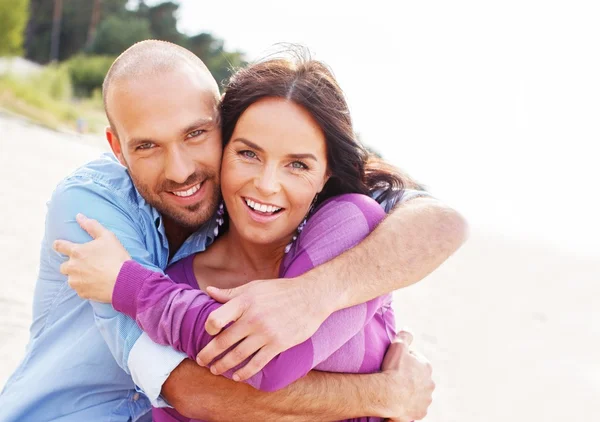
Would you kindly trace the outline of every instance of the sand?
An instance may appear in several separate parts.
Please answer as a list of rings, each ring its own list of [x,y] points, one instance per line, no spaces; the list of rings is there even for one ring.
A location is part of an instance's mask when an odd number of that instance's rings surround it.
[[[409,326],[415,335],[415,347],[432,361],[437,388],[427,421],[452,422],[540,421],[593,420],[596,416],[593,399],[600,397],[600,307],[595,306],[600,296],[600,259],[581,258],[557,251],[528,239],[519,241],[474,228],[469,242],[437,271],[418,284],[395,293],[395,304],[399,326]],[[101,138],[50,131],[0,113],[0,204],[0,262],[4,274],[0,291],[0,386],[4,384],[23,356],[28,338],[33,291],[37,273],[39,246],[43,232],[46,202],[58,181],[81,164],[106,150]]]

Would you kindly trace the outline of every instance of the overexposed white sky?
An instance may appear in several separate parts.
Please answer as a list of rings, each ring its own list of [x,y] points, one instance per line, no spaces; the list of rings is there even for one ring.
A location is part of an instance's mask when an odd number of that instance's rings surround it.
[[[189,34],[208,31],[225,40],[227,48],[245,51],[250,59],[260,58],[274,43],[295,42],[308,46],[317,58],[330,65],[349,99],[356,127],[364,141],[383,153],[385,157],[430,187],[434,194],[464,212],[474,225],[483,225],[494,230],[547,242],[588,255],[600,256],[600,207],[595,185],[600,181],[597,148],[600,136],[600,3],[596,1],[506,0],[502,2],[468,1],[359,1],[323,0],[283,1],[267,0],[212,2],[180,0],[180,29]]]

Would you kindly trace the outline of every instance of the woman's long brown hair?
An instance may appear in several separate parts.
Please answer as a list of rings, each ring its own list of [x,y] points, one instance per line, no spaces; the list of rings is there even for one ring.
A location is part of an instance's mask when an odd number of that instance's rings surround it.
[[[238,119],[248,107],[259,100],[267,97],[284,98],[292,101],[306,109],[319,125],[325,136],[330,177],[323,190],[318,197],[317,204],[333,196],[346,193],[377,194],[375,199],[379,202],[388,201],[396,202],[401,196],[405,187],[422,188],[398,170],[367,150],[358,139],[353,128],[348,106],[342,91],[328,67],[321,62],[307,58],[305,51],[292,50],[292,58],[274,58],[256,63],[240,70],[231,77],[221,103],[221,118],[223,145],[226,146],[230,140]]]

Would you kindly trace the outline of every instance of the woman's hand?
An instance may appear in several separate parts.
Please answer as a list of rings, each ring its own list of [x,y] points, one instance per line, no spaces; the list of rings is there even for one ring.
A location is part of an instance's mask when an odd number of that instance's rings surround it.
[[[61,273],[67,275],[69,286],[74,289],[81,298],[107,303],[111,303],[115,283],[120,270],[124,262],[131,259],[128,253],[114,234],[105,228],[97,221],[78,214],[76,218],[80,226],[95,240],[82,244],[73,243],[65,240],[56,240],[53,245],[54,250],[62,254],[67,255],[69,259],[60,266]]]

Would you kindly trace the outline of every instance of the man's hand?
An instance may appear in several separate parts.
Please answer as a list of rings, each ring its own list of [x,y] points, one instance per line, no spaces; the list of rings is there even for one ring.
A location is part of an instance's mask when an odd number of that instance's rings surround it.
[[[215,300],[226,303],[210,315],[205,326],[207,332],[213,336],[219,334],[197,356],[198,365],[206,366],[228,349],[238,345],[223,357],[211,365],[212,374],[221,374],[234,367],[256,353],[248,363],[233,375],[233,379],[237,381],[246,380],[258,372],[272,359],[280,353],[310,338],[333,311],[332,302],[322,292],[313,290],[316,283],[308,283],[294,279],[277,279],[273,280],[258,280],[234,289],[223,290],[210,287],[206,290]],[[233,324],[221,333],[229,323]]]
[[[97,221],[78,214],[76,220],[85,231],[94,239],[88,243],[79,244],[63,240],[56,240],[53,245],[54,250],[67,256],[68,260],[60,266],[61,273],[68,276],[68,284],[81,298],[106,303],[111,303],[115,283],[123,263],[131,258],[116,236]]]
[[[412,342],[412,334],[401,330],[394,342],[389,346],[382,365],[382,370],[389,378],[389,391],[391,395],[390,404],[390,421],[401,422],[408,422],[422,419],[426,416],[428,408],[432,401],[432,395],[435,385],[432,379],[432,369],[430,363],[423,357],[410,350],[410,346]]]

